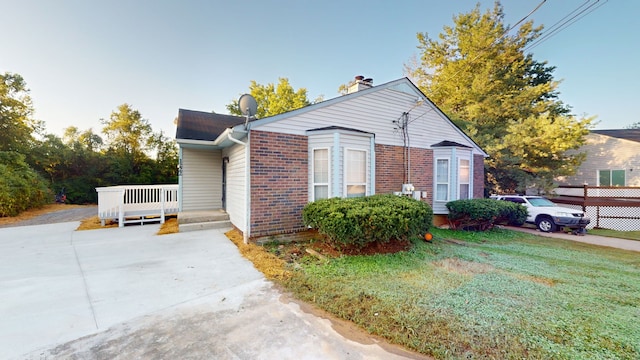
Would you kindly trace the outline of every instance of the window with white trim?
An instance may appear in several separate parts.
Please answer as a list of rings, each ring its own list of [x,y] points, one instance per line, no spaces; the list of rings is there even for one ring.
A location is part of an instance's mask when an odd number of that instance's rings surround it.
[[[470,199],[470,159],[459,159],[459,186],[458,199]]]
[[[449,195],[449,159],[436,159],[436,201],[448,201]]]
[[[608,170],[598,170],[598,186],[625,186],[626,182],[626,177],[625,170],[612,170],[606,169]]]
[[[319,148],[313,150],[313,192],[314,200],[324,199],[329,198],[329,181],[330,177],[329,164],[329,148]]]
[[[346,197],[361,197],[366,195],[366,189],[367,185],[366,181],[367,177],[367,151],[347,149],[345,152],[345,177]]]

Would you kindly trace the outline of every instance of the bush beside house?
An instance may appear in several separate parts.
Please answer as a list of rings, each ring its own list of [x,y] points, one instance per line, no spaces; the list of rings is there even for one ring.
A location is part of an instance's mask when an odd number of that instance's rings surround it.
[[[452,229],[472,230],[479,230],[484,231],[492,228],[497,224],[523,225],[527,217],[527,209],[523,206],[519,204],[491,199],[468,199],[448,202],[446,205],[449,212],[448,217],[450,225]]]
[[[305,225],[316,229],[333,243],[340,246],[351,246],[362,248],[373,242],[388,242],[394,240],[405,240],[413,236],[424,234],[432,224],[433,214],[431,207],[426,203],[406,197],[384,194],[354,198],[334,198],[319,200],[306,205],[302,214]]]

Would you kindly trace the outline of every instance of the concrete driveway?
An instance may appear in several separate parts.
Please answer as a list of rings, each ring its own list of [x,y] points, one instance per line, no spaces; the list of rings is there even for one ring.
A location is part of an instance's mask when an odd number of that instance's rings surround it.
[[[75,231],[78,221],[56,224],[17,227],[0,229],[0,359],[131,359],[212,359],[395,359],[421,357],[375,340],[346,325],[342,327],[342,335],[335,330],[335,323],[306,312],[296,303],[288,300],[268,282],[219,230],[212,230],[157,236],[158,225],[135,226],[87,231]]]

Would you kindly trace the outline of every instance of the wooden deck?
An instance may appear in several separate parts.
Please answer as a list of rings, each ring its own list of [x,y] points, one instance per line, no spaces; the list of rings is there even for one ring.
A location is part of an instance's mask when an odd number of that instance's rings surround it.
[[[165,216],[178,213],[178,185],[125,185],[95,188],[98,193],[98,214],[102,224],[104,227],[106,220],[117,220],[121,228],[128,223],[138,223],[142,224],[147,222],[158,221],[164,224]]]

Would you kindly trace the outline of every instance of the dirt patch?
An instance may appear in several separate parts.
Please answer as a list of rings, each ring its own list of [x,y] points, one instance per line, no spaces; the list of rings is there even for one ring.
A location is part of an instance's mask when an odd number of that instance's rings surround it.
[[[78,221],[97,215],[97,205],[81,205],[59,204],[49,204],[42,208],[26,211],[15,217],[0,218],[0,228],[7,227],[23,226],[49,224],[65,222]]]
[[[491,265],[482,263],[466,261],[461,259],[455,258],[447,258],[442,260],[441,260],[434,263],[436,266],[444,269],[448,271],[457,273],[465,275],[471,275],[482,274],[490,272],[496,269]]]

